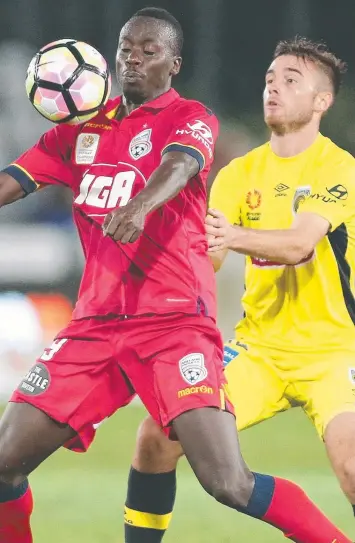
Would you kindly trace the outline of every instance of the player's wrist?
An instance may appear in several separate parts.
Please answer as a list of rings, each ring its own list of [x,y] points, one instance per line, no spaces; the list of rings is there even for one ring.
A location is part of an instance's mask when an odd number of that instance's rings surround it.
[[[227,248],[234,251],[238,252],[242,250],[243,248],[243,241],[245,232],[244,231],[245,229],[239,226],[234,225],[230,225],[228,229],[227,244]]]

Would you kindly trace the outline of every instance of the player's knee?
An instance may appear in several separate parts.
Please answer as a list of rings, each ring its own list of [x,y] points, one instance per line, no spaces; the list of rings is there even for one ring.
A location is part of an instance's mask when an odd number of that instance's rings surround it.
[[[8,432],[0,432],[0,485],[6,485],[17,486],[23,481],[26,476],[26,463],[21,461],[18,453],[15,449],[13,441],[9,437]]]
[[[237,475],[233,475],[233,470],[228,468],[212,473],[212,477],[210,479],[206,489],[217,501],[232,508],[237,509],[244,508],[248,503],[254,487],[254,478],[252,473],[247,470],[244,470]]]
[[[343,486],[346,493],[352,496],[355,496],[355,456],[351,456],[344,461],[342,466],[343,478],[342,476],[343,482],[342,486]]]
[[[169,440],[161,429],[151,417],[147,417],[141,424],[138,431],[135,455],[133,463],[135,468],[146,473],[152,472],[171,471],[176,468],[178,460],[183,454],[180,444]]]
[[[7,452],[6,449],[0,446],[0,486],[3,485],[17,486],[24,480],[26,476],[25,471],[25,467],[15,460],[15,455],[11,455],[11,451]]]

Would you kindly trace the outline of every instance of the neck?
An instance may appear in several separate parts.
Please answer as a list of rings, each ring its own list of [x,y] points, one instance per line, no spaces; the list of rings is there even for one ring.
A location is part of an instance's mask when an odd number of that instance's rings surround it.
[[[120,119],[130,114],[134,110],[138,108],[142,105],[149,102],[154,100],[166,92],[170,90],[170,85],[166,88],[157,90],[157,91],[148,97],[138,97],[126,96],[124,93],[122,96],[122,102],[117,113],[116,118]]]
[[[273,151],[277,156],[285,158],[294,156],[301,153],[310,147],[316,139],[319,133],[319,125],[308,124],[295,131],[287,132],[283,134],[272,132],[270,140],[271,147]]]

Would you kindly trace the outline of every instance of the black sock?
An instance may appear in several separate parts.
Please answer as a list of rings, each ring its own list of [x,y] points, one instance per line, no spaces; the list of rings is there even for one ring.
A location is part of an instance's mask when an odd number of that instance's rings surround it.
[[[176,493],[176,474],[175,470],[167,473],[153,474],[142,473],[136,470],[132,466],[129,477],[127,497],[125,507],[125,543],[160,543],[168,526],[171,519]]]

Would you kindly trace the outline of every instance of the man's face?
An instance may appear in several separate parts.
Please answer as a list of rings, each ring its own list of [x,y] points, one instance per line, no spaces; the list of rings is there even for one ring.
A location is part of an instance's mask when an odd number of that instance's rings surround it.
[[[264,118],[266,123],[273,131],[282,133],[294,131],[309,123],[313,117],[315,109],[315,100],[318,94],[318,88],[320,80],[319,70],[313,62],[290,55],[284,55],[275,59],[270,66],[266,74],[265,88],[263,96],[264,108]]]
[[[120,33],[119,42],[116,59],[116,70],[118,82],[122,87],[123,93],[128,101],[139,104],[152,99],[170,88],[171,77],[179,72],[182,58],[174,55],[171,46],[174,35],[172,28],[162,21],[147,17],[137,17],[128,21]]]

